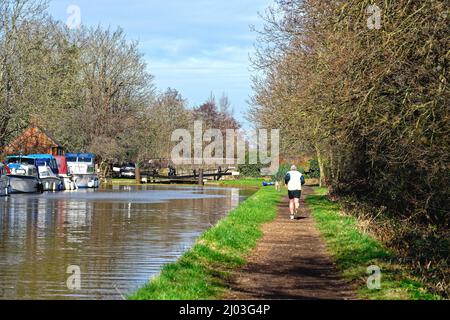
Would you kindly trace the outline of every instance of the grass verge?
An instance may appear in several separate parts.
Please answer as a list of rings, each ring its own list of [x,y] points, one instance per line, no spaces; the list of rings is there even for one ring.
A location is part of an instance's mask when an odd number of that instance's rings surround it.
[[[263,182],[267,181],[261,178],[249,178],[247,179],[227,180],[225,180],[217,182],[211,182],[208,184],[214,184],[226,187],[228,186],[231,187],[262,187]]]
[[[261,189],[222,220],[214,227],[203,234],[192,249],[185,254],[175,263],[167,265],[163,268],[159,276],[133,294],[128,297],[132,300],[197,300],[218,299],[226,289],[225,283],[231,272],[246,263],[245,257],[256,245],[257,241],[262,235],[261,228],[262,224],[273,220],[276,215],[277,206],[283,194],[275,191],[273,187]]]
[[[392,253],[379,242],[358,229],[357,220],[353,217],[344,215],[338,203],[331,202],[327,198],[327,190],[323,188],[315,188],[315,195],[308,196],[306,200],[318,225],[320,231],[326,240],[329,251],[334,257],[338,266],[346,278],[357,285],[359,298],[363,299],[400,300],[433,300],[442,298],[437,295],[429,293],[419,281],[412,276],[406,267],[395,262],[396,260]],[[377,266],[381,269],[381,290],[369,290],[367,286],[368,277],[367,268],[372,265]]]

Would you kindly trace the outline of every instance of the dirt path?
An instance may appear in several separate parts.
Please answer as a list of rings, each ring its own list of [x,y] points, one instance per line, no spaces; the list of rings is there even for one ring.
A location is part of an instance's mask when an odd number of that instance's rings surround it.
[[[294,221],[289,220],[288,198],[285,198],[279,207],[278,215],[275,221],[264,226],[263,230],[264,234],[257,247],[250,255],[248,264],[237,272],[230,284],[231,292],[224,298],[232,300],[273,299],[306,299],[310,300],[323,299],[357,299],[351,287],[342,278],[327,252],[325,244],[317,230],[315,222],[311,217],[310,212],[303,200],[301,206],[301,217]],[[312,188],[305,188],[303,193],[305,196],[312,193]]]

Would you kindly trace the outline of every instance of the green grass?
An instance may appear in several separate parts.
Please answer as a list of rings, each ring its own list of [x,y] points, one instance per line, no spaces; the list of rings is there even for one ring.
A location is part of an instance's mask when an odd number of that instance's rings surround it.
[[[213,183],[214,182],[208,183],[211,184],[216,184],[221,186],[244,187],[262,187],[262,182],[267,181],[262,178],[243,178],[245,179],[229,180],[225,180]]]
[[[135,180],[137,179],[115,179],[117,178],[113,179],[112,180],[113,185],[122,185],[126,186],[141,185],[140,183]]]
[[[308,196],[306,200],[318,225],[320,231],[326,240],[328,248],[346,278],[356,284],[358,289],[358,297],[362,299],[417,300],[425,300],[440,299],[439,296],[427,292],[422,284],[412,277],[405,266],[394,263],[394,255],[380,243],[370,236],[359,231],[356,219],[342,214],[339,204],[329,201],[326,196],[326,189],[317,187],[315,195]],[[366,272],[368,267],[374,265],[381,267],[381,290],[368,290],[367,285],[367,280],[369,276]]]
[[[246,263],[245,257],[255,247],[257,242],[262,236],[261,228],[262,224],[273,220],[276,215],[277,205],[283,195],[275,191],[273,188],[262,188],[221,221],[214,227],[203,234],[192,249],[185,254],[175,263],[167,265],[163,268],[159,276],[133,294],[128,298],[134,300],[196,300],[219,299],[226,289],[226,282],[232,272]]]
[[[260,178],[244,178],[240,179],[232,180],[214,181],[207,182],[207,185],[217,185],[227,187],[262,187],[262,183],[267,180]],[[134,179],[112,179],[113,185],[124,185],[128,186],[133,185],[143,185]],[[149,183],[147,185],[153,185],[155,184]]]

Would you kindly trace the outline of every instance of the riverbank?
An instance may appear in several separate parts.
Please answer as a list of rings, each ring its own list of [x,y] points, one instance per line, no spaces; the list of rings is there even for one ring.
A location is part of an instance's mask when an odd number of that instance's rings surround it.
[[[249,179],[226,180],[216,181],[210,181],[205,184],[207,186],[211,186],[234,187],[262,187],[262,183],[267,180],[260,178],[253,178]],[[132,186],[151,185],[149,186],[156,185],[160,185],[162,184],[149,183],[143,184],[138,182],[134,179],[123,179],[112,179],[112,184],[116,186]]]
[[[215,226],[202,235],[192,249],[185,254],[176,262],[165,266],[157,277],[127,298],[134,300],[194,300],[217,299],[226,291],[228,282],[232,272],[246,264],[246,256],[256,246],[257,242],[262,236],[261,228],[263,224],[271,221],[275,218],[278,204],[281,200],[282,194],[276,191],[273,187],[259,189],[257,193],[248,199]]]
[[[373,238],[359,230],[356,219],[343,213],[339,204],[329,201],[326,196],[328,191],[323,188],[316,188],[315,194],[307,197],[306,201],[322,235],[326,240],[328,249],[334,258],[338,267],[346,279],[355,284],[359,299],[376,299],[429,300],[442,299],[437,295],[429,293],[421,283],[411,275],[411,271],[407,267],[396,262],[394,254]],[[367,282],[369,275],[366,269],[371,266],[376,266],[380,268],[381,274],[381,289],[368,290]]]

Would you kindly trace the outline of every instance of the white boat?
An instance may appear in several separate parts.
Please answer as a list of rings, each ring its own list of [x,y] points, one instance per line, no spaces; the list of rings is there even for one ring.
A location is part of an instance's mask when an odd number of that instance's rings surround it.
[[[9,193],[9,179],[7,175],[7,171],[5,166],[4,165],[0,163],[0,196],[7,196]]]
[[[64,190],[69,191],[77,190],[78,188],[76,184],[73,179],[74,178],[70,172],[68,166],[67,162],[67,158],[64,156],[55,156],[56,162],[57,160],[58,170],[58,174],[61,179],[62,179],[64,187]]]
[[[11,193],[35,193],[40,192],[42,186],[38,174],[37,168],[34,163],[35,163],[34,159],[26,157],[18,156],[12,157],[7,157],[7,163],[9,170],[10,168],[10,173],[7,175],[9,180],[10,189],[9,189]]]
[[[40,178],[42,185],[42,190],[51,192],[62,191],[64,188],[63,179],[59,177],[57,162],[54,156],[46,154],[36,154],[27,156],[35,160],[35,164],[38,169],[38,177]]]
[[[66,154],[67,162],[69,169],[74,181],[78,188],[99,188],[100,182],[95,169],[95,155],[91,154]]]
[[[39,172],[39,176],[42,184],[43,191],[50,191],[54,192],[57,191],[61,191],[63,188],[63,182],[61,178],[55,175],[52,171],[50,167],[46,166],[39,166],[38,168]]]

